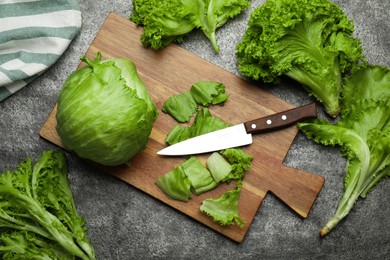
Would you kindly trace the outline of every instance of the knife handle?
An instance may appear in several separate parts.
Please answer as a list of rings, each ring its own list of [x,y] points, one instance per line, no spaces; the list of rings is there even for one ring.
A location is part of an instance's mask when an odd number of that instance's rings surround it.
[[[262,133],[279,129],[287,127],[296,123],[297,122],[302,120],[316,118],[317,116],[317,108],[315,102],[307,105],[295,108],[278,113],[267,116],[249,121],[244,124],[247,134],[253,134]]]

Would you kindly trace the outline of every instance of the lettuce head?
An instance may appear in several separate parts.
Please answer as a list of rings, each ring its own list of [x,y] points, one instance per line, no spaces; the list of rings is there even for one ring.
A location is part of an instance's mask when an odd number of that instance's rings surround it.
[[[128,163],[132,157],[145,148],[150,136],[153,125],[158,115],[156,107],[149,94],[144,84],[138,75],[135,65],[132,61],[122,58],[118,58],[101,61],[101,53],[99,52],[97,58],[90,60],[85,56],[80,59],[86,62],[86,66],[72,73],[65,82],[59,96],[56,118],[57,122],[56,129],[65,147],[73,151],[79,156],[103,165],[112,166]]]

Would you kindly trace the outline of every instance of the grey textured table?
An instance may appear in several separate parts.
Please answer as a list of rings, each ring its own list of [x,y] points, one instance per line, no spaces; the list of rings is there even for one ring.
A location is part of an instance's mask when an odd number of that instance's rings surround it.
[[[92,167],[82,160],[67,154],[71,183],[79,213],[85,217],[89,236],[99,259],[130,259],[161,258],[212,259],[390,259],[390,180],[383,180],[365,199],[359,201],[346,219],[325,238],[319,238],[319,230],[334,213],[343,190],[343,180],[346,162],[337,148],[324,147],[313,143],[299,133],[285,161],[286,165],[324,176],[326,181],[308,217],[304,220],[290,210],[271,194],[265,198],[243,242],[239,245],[138,190]],[[14,168],[29,155],[35,159],[46,149],[57,148],[38,136],[38,131],[56,102],[60,88],[69,74],[76,69],[80,58],[86,51],[109,12],[113,11],[124,17],[128,17],[132,8],[131,0],[101,1],[81,0],[83,22],[82,30],[59,61],[35,81],[0,104],[0,172]],[[361,38],[367,60],[373,64],[390,66],[390,0],[352,1],[336,1],[355,22],[355,35]],[[220,55],[216,55],[202,33],[192,33],[182,46],[209,61],[238,75],[234,53],[234,49],[245,31],[250,11],[264,1],[252,1],[252,8],[216,32],[221,49]],[[275,95],[295,105],[308,103],[309,98],[300,87],[285,87],[292,82],[288,82],[282,86],[276,86],[268,90]]]

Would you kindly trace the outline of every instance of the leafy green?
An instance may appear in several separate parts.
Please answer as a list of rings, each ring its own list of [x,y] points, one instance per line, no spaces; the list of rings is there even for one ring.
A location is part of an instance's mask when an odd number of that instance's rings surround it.
[[[207,169],[196,157],[192,156],[171,171],[159,177],[156,182],[158,186],[169,198],[186,202],[191,198],[191,191],[192,189],[196,195],[198,195],[214,188],[218,185],[217,184],[212,177],[211,173]]]
[[[169,114],[177,121],[182,123],[185,122],[189,122],[192,115],[197,111],[198,107],[198,106],[190,92],[185,92],[181,93],[177,94],[179,95],[171,96],[164,102],[162,111],[165,113]]]
[[[328,0],[268,0],[253,12],[248,23],[248,28],[242,40],[237,46],[238,69],[242,75],[256,80],[261,79],[265,82],[278,82],[280,76],[285,75],[301,83],[306,90],[323,104],[327,113],[334,117],[338,116],[340,109],[339,101],[343,76],[351,71],[356,70],[360,62],[364,61],[360,39],[352,37],[354,30],[353,22],[347,18],[340,7]]]
[[[67,167],[64,154],[59,151],[45,151],[33,167],[32,160],[28,158],[14,171],[8,171],[0,175],[0,222],[1,232],[0,239],[1,243],[0,252],[4,259],[72,259],[76,257],[83,259],[95,259],[94,250],[87,237],[84,219],[77,213],[67,174]]]
[[[251,162],[253,159],[253,155],[248,154],[243,151],[242,149],[236,148],[230,148],[225,150],[221,151],[222,154],[227,160],[232,167],[232,169],[228,175],[224,178],[224,181],[229,182],[233,180],[242,180],[245,176],[245,171],[249,170],[251,166]]]
[[[226,178],[231,171],[232,171],[232,167],[224,158],[220,153],[216,152],[213,152],[211,156],[207,158],[206,163],[207,167],[212,175],[214,180],[218,183]]]
[[[200,81],[193,84],[190,91],[180,93],[176,95],[170,97],[164,102],[162,112],[169,114],[177,121],[182,123],[189,122],[192,116],[198,109],[198,105],[202,105],[203,107],[207,107],[211,105],[222,104],[228,99],[228,95],[225,91],[225,86],[221,83],[210,81]]]
[[[343,108],[340,119],[335,125],[323,119],[299,124],[300,129],[310,138],[319,143],[326,145],[336,145],[340,146],[341,152],[347,159],[347,167],[344,182],[344,193],[342,198],[334,215],[320,232],[321,236],[328,234],[341,220],[347,216],[355,204],[359,197],[365,198],[368,192],[381,180],[385,177],[390,175],[390,101],[390,71],[387,67],[371,66],[363,66],[351,76],[347,78],[342,97],[342,104]]]
[[[214,188],[217,186],[217,182],[214,181],[211,174],[206,167],[204,167],[202,163],[201,163],[196,157],[192,156],[184,162],[181,166],[186,176],[187,176],[196,195],[198,195]]]
[[[191,197],[191,183],[188,177],[185,175],[182,167],[178,166],[171,171],[159,177],[156,181],[157,186],[170,198],[176,200],[184,201],[184,202],[188,201]]]
[[[196,115],[193,123],[191,126],[187,126],[175,125],[168,134],[165,141],[170,145],[183,141],[196,136],[225,128],[231,126],[219,118],[212,116],[208,108],[203,108],[198,111]]]
[[[196,103],[202,105],[202,106],[207,107],[210,105],[222,104],[228,99],[228,95],[225,91],[225,86],[224,84],[212,81],[198,81],[191,86],[190,92],[194,99]]]
[[[223,1],[215,0],[183,0],[179,1],[173,0],[133,0],[133,9],[129,19],[138,25],[143,25],[145,29],[140,39],[144,45],[156,49],[161,49],[175,42],[183,42],[184,37],[189,33],[195,29],[201,29],[210,41],[216,53],[220,52],[216,39],[215,33],[217,29],[225,24],[230,19],[241,13],[243,9],[249,7],[249,0],[227,0]]]
[[[242,183],[240,180],[237,184],[236,189],[227,191],[218,198],[214,199],[210,198],[203,201],[199,209],[204,213],[213,218],[213,220],[223,226],[228,225],[232,225],[235,223],[243,228],[246,222],[239,217],[239,212],[238,207],[239,199],[241,191]]]
[[[85,57],[80,58],[88,64],[71,74],[65,82],[59,95],[56,117],[57,122],[56,129],[65,147],[73,151],[79,156],[104,165],[112,166],[127,163],[139,152],[145,148],[150,136],[153,125],[157,117],[157,110],[145,86],[139,77],[135,66],[132,61],[120,58],[101,61],[102,57],[100,51],[97,57],[92,61]]]

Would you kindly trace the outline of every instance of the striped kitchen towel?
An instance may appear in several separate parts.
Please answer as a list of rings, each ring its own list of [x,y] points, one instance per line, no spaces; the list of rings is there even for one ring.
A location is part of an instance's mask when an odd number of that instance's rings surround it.
[[[0,0],[0,102],[28,84],[30,82],[41,74],[58,60],[74,38],[79,33],[81,26],[81,17],[80,6],[76,0]]]

